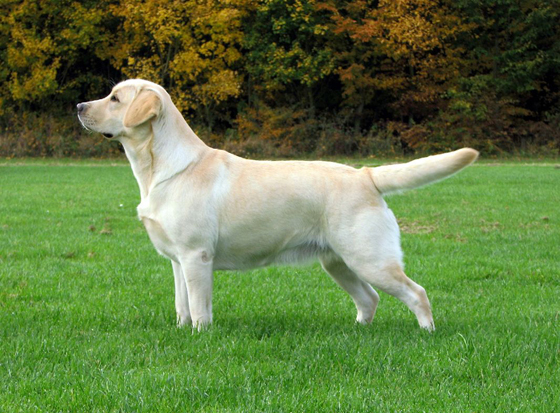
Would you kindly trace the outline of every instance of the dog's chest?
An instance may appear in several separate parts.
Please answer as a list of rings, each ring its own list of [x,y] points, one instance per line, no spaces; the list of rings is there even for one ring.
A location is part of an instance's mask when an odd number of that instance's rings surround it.
[[[150,239],[152,243],[158,252],[162,255],[170,259],[177,261],[176,253],[173,242],[170,239],[163,228],[156,220],[145,217],[140,217],[148,233]]]
[[[158,252],[165,257],[176,260],[176,255],[174,245],[167,233],[157,219],[151,212],[149,205],[144,202],[142,202],[137,208],[139,218],[143,223],[146,229],[152,243]]]

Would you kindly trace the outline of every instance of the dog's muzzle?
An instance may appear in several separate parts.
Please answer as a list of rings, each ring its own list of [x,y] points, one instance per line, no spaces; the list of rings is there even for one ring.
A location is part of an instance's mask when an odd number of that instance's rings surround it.
[[[91,126],[92,126],[90,120],[86,117],[82,117],[84,116],[86,111],[89,106],[88,103],[81,103],[77,104],[78,117],[85,128],[92,131]],[[115,135],[108,133],[103,133],[102,131],[102,135],[106,138],[111,139]]]
[[[86,109],[88,105],[85,103],[78,103],[77,106],[78,114],[82,114]]]

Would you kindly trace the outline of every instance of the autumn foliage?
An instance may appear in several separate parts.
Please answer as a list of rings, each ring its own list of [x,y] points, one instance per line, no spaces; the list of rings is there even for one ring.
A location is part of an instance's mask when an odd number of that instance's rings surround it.
[[[558,155],[560,143],[560,0],[260,0],[229,0],[61,1],[0,0],[0,155],[102,156],[117,153],[120,148],[82,131],[74,118],[75,103],[104,96],[115,82],[128,78],[145,78],[164,85],[194,129],[209,143],[246,155],[291,156],[306,153],[321,155],[359,153],[363,155],[447,150],[468,144],[490,154],[517,151]]]

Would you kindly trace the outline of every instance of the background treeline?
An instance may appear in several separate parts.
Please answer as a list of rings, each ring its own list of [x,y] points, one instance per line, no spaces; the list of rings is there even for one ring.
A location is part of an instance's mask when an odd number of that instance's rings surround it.
[[[105,96],[113,84],[126,78],[142,77],[165,86],[190,123],[208,143],[245,155],[348,154],[399,154],[412,151],[429,152],[470,145],[490,154],[518,152],[558,155],[560,147],[560,0],[262,0],[170,0],[20,1],[0,0],[0,154],[5,156],[36,155],[42,156],[107,155],[118,152],[118,146],[81,130],[75,118],[75,103]]]

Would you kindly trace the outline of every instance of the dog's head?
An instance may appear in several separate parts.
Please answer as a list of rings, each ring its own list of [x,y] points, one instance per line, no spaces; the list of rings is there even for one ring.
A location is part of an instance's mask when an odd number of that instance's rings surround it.
[[[115,86],[109,95],[103,99],[77,104],[79,120],[86,129],[101,133],[108,139],[118,139],[123,137],[140,138],[147,135],[151,122],[159,117],[162,112],[162,106],[168,96],[163,88],[149,81],[135,79],[122,82]]]

